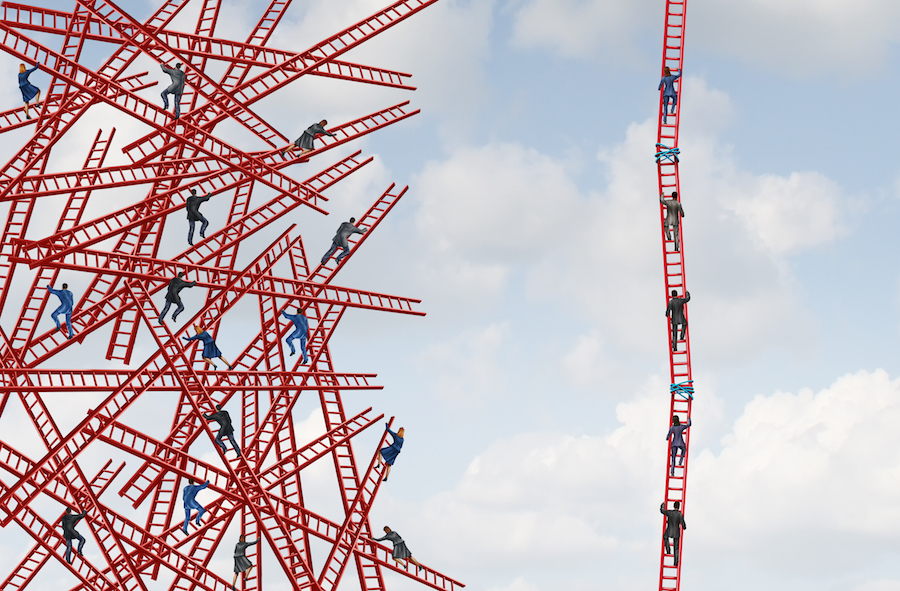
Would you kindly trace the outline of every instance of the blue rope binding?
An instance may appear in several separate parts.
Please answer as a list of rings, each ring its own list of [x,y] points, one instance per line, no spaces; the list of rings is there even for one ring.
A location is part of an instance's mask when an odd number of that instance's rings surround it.
[[[658,151],[655,156],[656,162],[658,165],[662,159],[665,159],[672,163],[677,163],[680,152],[680,148],[669,148],[662,144],[657,143],[656,146],[660,151]]]
[[[685,399],[689,398],[693,400],[694,389],[692,385],[693,381],[689,380],[690,381],[683,382],[676,384],[671,384],[670,391],[673,395],[677,394],[681,396]]]

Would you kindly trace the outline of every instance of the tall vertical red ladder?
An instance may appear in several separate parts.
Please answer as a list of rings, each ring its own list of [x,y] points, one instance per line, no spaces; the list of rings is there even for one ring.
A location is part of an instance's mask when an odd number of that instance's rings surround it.
[[[670,418],[677,414],[683,423],[691,417],[692,396],[684,390],[692,391],[692,380],[689,329],[685,333],[685,338],[677,341],[678,351],[672,351],[672,334],[667,320],[666,330],[669,337],[670,372],[672,388],[670,394]],[[660,76],[664,75],[662,68],[668,67],[674,73],[682,73],[684,32],[687,0],[667,0],[662,66]],[[685,244],[683,223],[679,226],[680,250],[676,252],[674,240],[666,240],[665,231],[666,207],[660,203],[662,245],[663,249],[665,297],[667,303],[674,288],[682,298],[687,290],[684,260]],[[665,124],[661,90],[658,103],[658,121],[657,154],[667,149],[674,150],[678,148],[678,141],[681,100],[681,77],[675,81],[675,90],[678,97],[675,113],[668,115]],[[669,464],[669,448],[667,443],[665,499],[667,509],[674,509],[673,501],[680,501],[682,514],[686,512],[686,497],[689,454],[685,454],[683,467],[675,466],[673,473]],[[666,555],[664,541],[660,540],[660,566],[659,591],[680,591],[681,556],[684,546],[684,534],[679,547],[678,566],[674,565],[674,556]],[[659,193],[669,197],[676,190],[683,204],[683,195],[680,188],[677,157],[673,154],[669,158],[657,156],[658,164]],[[684,435],[685,444],[689,450],[690,430],[685,430]],[[685,390],[675,388],[677,384],[684,384]],[[663,518],[663,535],[665,532],[665,518]],[[689,318],[685,309],[685,319]]]

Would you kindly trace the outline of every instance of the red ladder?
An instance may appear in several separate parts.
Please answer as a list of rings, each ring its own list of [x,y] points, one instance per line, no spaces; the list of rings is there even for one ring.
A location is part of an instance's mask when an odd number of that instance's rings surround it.
[[[659,120],[657,146],[659,193],[670,197],[675,190],[683,203],[679,182],[677,157],[673,154],[669,157],[660,157],[659,152],[677,149],[681,101],[680,78],[676,80],[677,107],[675,113],[667,116],[667,122],[663,122],[662,92],[657,107]],[[667,0],[662,67],[668,67],[674,73],[682,73],[684,26],[687,0]],[[676,289],[682,298],[687,290],[684,260],[685,246],[683,224],[679,225],[680,250],[676,251],[674,240],[667,240],[665,233],[666,206],[660,205],[662,245],[663,249],[665,297],[668,304],[671,291]],[[685,328],[685,338],[673,342],[667,318],[671,380],[672,386],[692,381],[689,333]],[[665,501],[667,509],[674,509],[674,501],[680,501],[682,514],[686,512],[686,495],[689,454],[685,454],[683,467],[675,466],[672,472],[669,463],[669,448],[667,442]],[[680,587],[681,562],[680,554],[683,549],[683,542],[680,546],[677,567],[673,557],[666,554],[664,543],[661,539],[659,591],[678,591]],[[690,419],[692,398],[690,394],[681,394],[674,386],[671,391],[669,422],[677,413],[682,423]],[[689,446],[689,431],[684,431],[685,446]],[[663,535],[666,526],[664,517],[663,522]],[[671,350],[676,343],[678,351]]]

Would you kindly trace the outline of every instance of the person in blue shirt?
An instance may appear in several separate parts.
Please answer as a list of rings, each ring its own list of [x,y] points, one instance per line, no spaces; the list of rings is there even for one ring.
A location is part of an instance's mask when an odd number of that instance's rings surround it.
[[[663,123],[667,123],[667,106],[670,98],[672,102],[671,114],[675,114],[677,99],[677,95],[674,86],[674,81],[681,77],[681,72],[672,75],[669,67],[665,67],[663,76],[659,85],[658,90],[663,90],[662,103],[663,119]]]
[[[72,292],[67,289],[67,284],[63,282],[61,290],[56,290],[47,285],[47,290],[52,294],[57,296],[60,301],[60,306],[51,313],[51,317],[54,321],[58,329],[62,330],[58,316],[65,313],[65,319],[68,331],[68,339],[71,339],[74,335],[71,323],[71,316],[73,311],[74,299]]]
[[[303,357],[302,364],[304,365],[308,363],[307,347],[308,331],[309,330],[307,317],[303,314],[303,310],[298,307],[296,315],[291,315],[284,311],[280,312],[284,317],[293,323],[295,330],[285,339],[291,351],[290,356],[294,356],[296,352],[292,341],[295,339],[300,339],[300,347]]]
[[[387,463],[387,467],[383,481],[387,481],[392,466],[400,452],[404,441],[404,428],[400,428],[397,433],[392,432],[386,423],[386,431],[392,436],[393,441],[389,446],[385,447],[380,450],[380,456],[378,459],[378,467],[380,468],[383,463]]]
[[[188,532],[187,528],[191,517],[191,511],[195,509],[198,510],[195,523],[199,526],[202,515],[206,512],[205,508],[197,502],[195,497],[199,491],[204,489],[210,485],[208,480],[202,485],[196,485],[194,480],[189,477],[188,484],[183,489],[183,498],[185,514],[185,519],[183,527],[183,531],[186,535]]]
[[[672,424],[669,430],[666,439],[671,440],[670,444],[671,452],[671,468],[670,475],[674,475],[676,457],[678,448],[682,451],[678,466],[682,466],[686,453],[686,445],[683,438],[683,432],[691,426],[691,421],[689,417],[687,423],[682,425],[678,416],[674,414]]]
[[[194,325],[196,335],[191,337],[183,337],[184,340],[189,341],[200,340],[204,345],[202,356],[203,360],[212,365],[214,369],[218,369],[211,359],[215,358],[219,358],[227,365],[229,370],[233,368],[229,362],[223,357],[221,352],[216,345],[212,336],[199,325]]]
[[[31,73],[38,69],[37,65],[30,69],[26,69],[25,64],[20,64],[18,78],[19,87],[26,107],[25,111],[27,119],[31,119],[29,112],[29,102],[35,98],[34,107],[39,107],[41,90],[30,83],[27,79]]]

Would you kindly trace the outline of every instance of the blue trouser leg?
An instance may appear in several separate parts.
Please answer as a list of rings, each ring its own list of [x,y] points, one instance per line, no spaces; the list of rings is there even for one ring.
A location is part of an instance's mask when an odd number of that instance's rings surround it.
[[[336,259],[336,263],[339,264],[342,259],[350,254],[350,250],[349,245],[348,247],[344,247],[342,253],[337,256]]]
[[[671,96],[672,102],[671,113],[674,114],[676,108],[677,102],[677,95],[673,95]]]
[[[215,438],[215,442],[222,450],[223,454],[227,452],[227,449],[224,444],[222,440],[222,439],[225,435],[221,434],[217,434]]]
[[[175,98],[174,106],[174,110],[175,118],[181,117],[180,116],[180,108],[181,94],[172,94]]]
[[[298,328],[286,338],[286,342],[290,348],[292,354],[296,353],[294,346],[292,342],[293,340],[298,338],[303,339],[303,343],[305,343],[305,332]],[[304,351],[305,351],[305,347],[303,347]],[[305,352],[304,353],[304,359],[305,357]]]
[[[233,434],[230,434],[227,436],[238,456],[242,455],[241,454],[239,447],[235,440],[233,436]]]
[[[71,323],[71,312],[69,312],[65,314],[65,318],[68,331],[68,338],[73,338],[74,334]]]
[[[64,308],[65,307],[61,306],[55,310],[51,313],[51,317],[55,323],[57,327],[57,329],[61,328],[60,323],[58,319],[58,316],[63,313]]]
[[[185,507],[185,519],[182,530],[186,532],[190,521],[191,513],[191,508],[189,507]]]
[[[206,511],[204,507],[203,506],[199,506],[198,513],[195,520],[198,525],[199,525],[201,517]]]
[[[182,302],[179,302],[177,307],[175,311],[173,312],[172,319],[175,320],[178,315],[184,310],[184,306]]]
[[[192,245],[195,227],[195,221],[193,220],[189,220],[188,242],[188,243]]]
[[[171,302],[167,300],[162,310],[161,314],[159,318],[159,322],[162,323],[162,322],[170,308],[172,302]]]
[[[307,346],[307,339],[305,335],[300,337],[300,346],[303,357],[303,362],[304,364],[308,363]]]
[[[209,222],[205,216],[201,216],[202,222],[200,230],[200,234],[201,238],[205,238],[205,232],[208,226]]]
[[[321,262],[324,265],[334,252],[336,252],[339,247],[339,245],[335,243],[333,243],[331,247],[326,254],[322,257]]]
[[[160,94],[163,101],[164,109],[168,109],[169,105],[168,98],[168,94],[167,90],[164,89]]]
[[[73,540],[69,538],[66,538],[66,547],[65,560],[70,564],[72,563],[71,554],[72,548],[72,544]]]

